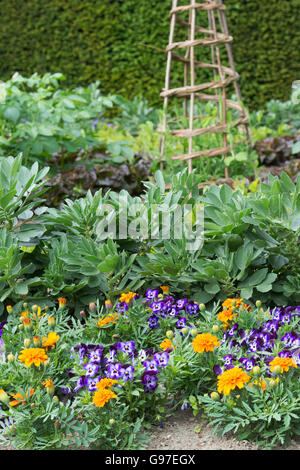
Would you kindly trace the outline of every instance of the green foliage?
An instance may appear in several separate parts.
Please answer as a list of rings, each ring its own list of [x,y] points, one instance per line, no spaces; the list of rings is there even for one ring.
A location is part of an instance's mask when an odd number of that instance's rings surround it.
[[[159,94],[164,85],[165,55],[161,52],[144,45],[151,45],[163,50],[168,43],[170,1],[156,2],[127,0],[123,2],[103,0],[55,0],[50,3],[44,0],[24,2],[21,11],[17,0],[3,0],[1,12],[1,77],[7,79],[17,70],[23,74],[31,74],[34,69],[40,73],[62,71],[68,78],[68,84],[84,86],[100,79],[104,91],[116,93],[131,99],[136,95],[142,94],[153,104],[161,104]],[[298,0],[279,3],[275,0],[266,3],[255,0],[240,2],[228,0],[226,11],[230,34],[234,37],[233,50],[237,70],[241,77],[241,87],[246,104],[252,108],[260,108],[271,98],[284,100],[288,98],[292,82],[298,78],[299,48],[299,31],[297,14]],[[174,74],[174,86],[182,82],[182,67],[175,62],[172,70]],[[187,39],[185,29],[176,31],[176,40]],[[201,59],[208,58],[210,52],[208,47],[204,55]],[[204,11],[203,24],[208,21]],[[200,79],[207,79],[205,71]]]
[[[65,157],[73,152],[78,152],[98,143],[97,139],[93,136],[93,120],[101,117],[106,107],[112,107],[112,101],[108,98],[102,97],[98,88],[99,82],[93,83],[86,88],[80,87],[64,90],[59,87],[61,81],[65,79],[63,75],[58,73],[41,76],[36,73],[29,78],[25,78],[18,74],[6,82],[0,84],[0,128],[1,132],[0,147],[3,155],[8,155],[22,153],[25,159],[36,160],[37,158],[42,162],[57,152],[63,152]]]

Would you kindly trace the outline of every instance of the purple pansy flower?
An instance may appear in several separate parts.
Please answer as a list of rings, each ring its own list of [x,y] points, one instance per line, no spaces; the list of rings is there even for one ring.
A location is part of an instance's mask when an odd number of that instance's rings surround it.
[[[148,301],[150,301],[156,299],[159,294],[159,291],[156,289],[147,289],[146,294],[145,294]]]
[[[169,354],[165,351],[161,353],[155,353],[153,357],[153,358],[159,367],[166,367],[168,364],[169,358]]]
[[[186,324],[187,320],[185,317],[179,317],[176,323],[176,327],[179,328],[184,328]]]
[[[121,368],[122,368],[120,363],[110,363],[107,369],[107,376],[112,379],[120,379],[122,375],[121,372]]]
[[[99,369],[99,368],[98,364],[94,363],[88,363],[83,366],[83,367],[86,371],[86,377],[94,377],[97,373]]]
[[[122,367],[121,370],[122,378],[125,382],[129,380],[133,380],[133,374],[134,370],[135,370],[133,366],[129,365]]]
[[[99,377],[95,377],[91,378],[92,377],[86,377],[84,381],[84,385],[88,388],[89,391],[96,391],[97,389],[97,383],[103,378],[98,376]]]
[[[158,327],[159,316],[158,318],[156,315],[152,315],[147,319],[149,326],[149,328],[154,328]]]
[[[153,359],[149,359],[144,362],[143,363],[144,368],[145,366],[146,371],[158,372],[157,366],[157,362]]]

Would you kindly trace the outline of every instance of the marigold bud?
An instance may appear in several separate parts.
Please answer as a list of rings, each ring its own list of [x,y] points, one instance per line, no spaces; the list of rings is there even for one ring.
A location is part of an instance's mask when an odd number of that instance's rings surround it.
[[[190,329],[186,327],[181,330],[184,335],[188,334],[189,330]]]
[[[3,404],[8,404],[9,401],[9,397],[6,392],[2,389],[0,389],[0,402],[5,403]]]
[[[115,339],[119,338],[119,334],[114,334],[113,333],[112,338]]]
[[[26,302],[23,303],[23,308],[26,309],[27,309],[28,305],[28,303]]]
[[[109,300],[105,300],[105,306],[106,310],[111,310],[112,308],[112,304],[111,300],[107,299]]]
[[[54,423],[54,426],[57,430],[60,426],[60,424],[58,420],[57,419]]]
[[[89,305],[89,309],[91,312],[96,313],[97,311],[97,307],[95,303],[94,302],[90,302]]]
[[[34,335],[33,338],[33,343],[35,347],[36,345],[36,347],[40,345],[41,343],[41,337],[37,335]]]
[[[194,328],[192,329],[191,330],[191,334],[193,337],[197,335],[198,334],[198,330]]]
[[[254,366],[252,370],[253,375],[257,375],[256,376],[260,375],[261,369],[259,366]]]
[[[256,302],[256,307],[260,307],[261,306],[261,302],[262,301],[258,300]]]
[[[166,337],[169,339],[173,338],[174,334],[172,330],[168,330],[166,333]]]
[[[29,338],[25,338],[24,341],[24,346],[28,348],[29,347],[31,343],[31,339]]]
[[[204,303],[201,303],[199,306],[200,310],[202,311],[206,310],[204,309],[206,308]]]
[[[9,306],[6,306],[6,309],[9,315],[10,314],[13,312],[13,307],[11,305],[7,305]]]
[[[86,316],[86,312],[83,310],[80,311],[80,316],[83,318],[87,317]]]
[[[57,395],[54,395],[53,398],[53,400],[57,402],[58,403],[59,403],[59,399]]]
[[[37,313],[39,308],[38,305],[37,306],[36,304],[31,307],[32,312],[36,313],[36,311]]]
[[[276,385],[276,381],[274,379],[270,379],[269,382],[269,386],[270,388],[274,388]]]
[[[48,318],[48,325],[51,327],[55,326],[55,324],[56,322],[54,317],[52,316]]]
[[[55,389],[54,385],[52,384],[48,386],[47,385],[46,390],[47,394],[52,395],[54,395]]]
[[[115,421],[112,417],[109,421],[110,426],[111,425],[114,425],[115,423]]]
[[[273,372],[276,376],[277,375],[281,373],[281,369],[280,365],[276,365],[273,370]]]
[[[219,326],[215,324],[214,326],[213,324],[212,331],[213,333],[217,333],[219,330]]]
[[[221,400],[220,399],[220,395],[216,392],[212,392],[210,395],[211,398],[215,401]]]
[[[18,330],[23,330],[24,329],[24,325],[22,324],[23,323],[19,324],[18,328],[20,329]]]
[[[14,362],[15,358],[15,356],[11,353],[7,355],[7,358],[8,362]]]

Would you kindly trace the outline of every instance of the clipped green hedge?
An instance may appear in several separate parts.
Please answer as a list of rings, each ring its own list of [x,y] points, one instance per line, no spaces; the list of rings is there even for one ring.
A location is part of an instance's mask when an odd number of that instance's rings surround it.
[[[78,85],[100,80],[104,93],[118,93],[128,98],[141,94],[153,104],[162,105],[159,94],[164,85],[165,57],[164,53],[139,45],[150,44],[163,49],[168,42],[169,30],[168,12],[171,5],[171,0],[50,0],[2,0],[0,7],[0,79],[8,79],[16,70],[25,75],[35,72],[63,72],[67,77],[66,85]],[[245,0],[241,1],[227,0],[227,16],[230,32],[234,38],[234,54],[237,69],[241,76],[241,88],[246,103],[251,109],[262,107],[267,100],[274,98],[284,100],[289,99],[292,81],[300,78],[300,19],[299,12],[300,0],[270,0],[266,3],[259,0]],[[182,83],[181,68],[175,64],[175,83]]]

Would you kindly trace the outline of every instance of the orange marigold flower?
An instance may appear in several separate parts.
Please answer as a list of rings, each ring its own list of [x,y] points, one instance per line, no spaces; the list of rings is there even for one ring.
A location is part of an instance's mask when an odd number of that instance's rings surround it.
[[[242,369],[238,367],[234,367],[234,368],[226,370],[225,372],[218,377],[218,392],[225,395],[229,395],[231,391],[237,387],[241,389],[245,386],[243,385],[250,380],[250,376],[245,373]]]
[[[235,315],[236,317],[236,313],[235,312],[234,314],[232,309],[223,309],[218,315],[218,319],[224,323],[225,324],[226,324],[234,318]]]
[[[102,378],[96,385],[96,387],[98,390],[106,388],[110,388],[116,383],[118,383],[117,380],[112,379],[108,378]]]
[[[213,351],[215,347],[219,346],[220,344],[217,337],[209,333],[198,334],[194,339],[192,344],[194,351],[198,353],[203,353],[204,351],[208,352],[209,351]]]
[[[164,352],[167,348],[168,349],[172,350],[173,349],[173,345],[170,339],[166,338],[160,345],[160,348],[164,350]]]
[[[279,365],[281,369],[281,373],[286,372],[289,370],[289,367],[293,367],[297,368],[297,365],[293,359],[289,357],[277,357],[271,361],[269,365],[270,367],[271,372],[273,372],[275,367]]]
[[[110,323],[116,324],[115,323],[117,322],[118,318],[118,314],[116,313],[110,313],[107,317],[103,316],[98,320],[97,325],[99,327],[105,326],[106,325]]]
[[[49,378],[47,379],[43,382],[40,384],[44,385],[45,388],[50,387],[52,387],[54,384],[52,379]]]
[[[130,303],[131,300],[135,298],[137,294],[133,292],[129,291],[131,292],[126,293],[122,293],[119,300],[120,300],[120,302]]]
[[[93,403],[94,403],[96,407],[103,407],[109,400],[113,398],[117,398],[117,396],[112,390],[105,388],[99,388],[95,393],[93,397]]]
[[[160,286],[161,290],[162,288],[163,294],[168,294],[169,292],[169,287],[167,286]]]
[[[59,308],[61,308],[65,306],[67,302],[67,299],[63,297],[60,297],[57,299],[59,303]]]
[[[16,406],[22,403],[23,404],[25,404],[27,399],[28,399],[28,393],[27,391],[24,398],[20,393],[13,394],[13,393],[10,394],[15,400],[9,402],[9,405],[12,406]],[[29,397],[31,397],[33,394],[34,393],[34,389],[32,388],[29,393]]]
[[[43,337],[42,342],[42,346],[46,348],[47,351],[50,347],[55,346],[55,345],[60,337],[57,333],[53,332],[49,332],[48,335],[48,337]]]
[[[33,363],[37,368],[42,363],[44,363],[47,359],[48,361],[48,357],[46,354],[44,349],[40,348],[29,348],[22,350],[19,356],[19,358],[20,362],[24,362],[26,367],[30,367]]]

